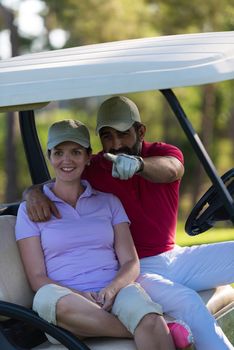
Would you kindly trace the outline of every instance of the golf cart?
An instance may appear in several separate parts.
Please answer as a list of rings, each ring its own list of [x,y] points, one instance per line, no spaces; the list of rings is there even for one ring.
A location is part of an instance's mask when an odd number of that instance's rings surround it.
[[[172,90],[173,88],[213,83],[234,78],[234,32],[220,32],[170,36],[122,41],[25,55],[1,61],[0,66],[0,112],[18,111],[22,139],[33,184],[44,182],[50,178],[36,129],[34,110],[44,106],[50,101],[58,101],[95,96],[101,96],[153,90],[160,90],[167,100],[212,183],[211,187],[194,207],[185,224],[186,232],[191,235],[199,234],[214,226],[216,221],[229,220],[234,224],[234,202],[233,198],[234,186],[234,169],[230,170],[221,178],[217,173],[215,167]],[[64,349],[77,350],[81,349],[102,350],[110,349],[131,350],[136,349],[131,339],[88,339],[83,343],[70,333],[43,320],[31,309],[33,293],[27,281],[15,241],[14,228],[18,204],[9,205],[1,212],[0,221],[0,346],[3,350],[23,349]],[[230,285],[199,293],[210,311],[215,317],[234,346],[234,290]],[[47,341],[44,332],[56,338],[61,344],[56,346]]]

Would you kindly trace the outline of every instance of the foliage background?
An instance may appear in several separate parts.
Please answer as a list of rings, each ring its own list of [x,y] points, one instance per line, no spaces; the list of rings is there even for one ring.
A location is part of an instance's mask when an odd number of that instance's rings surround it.
[[[56,30],[61,30],[66,38],[63,47],[70,47],[95,43],[135,38],[186,33],[234,30],[234,0],[213,0],[189,2],[185,0],[85,0],[81,1],[73,0],[39,0],[42,5],[40,15],[43,21],[43,30],[40,36],[26,35],[20,31],[17,21],[20,4],[29,0],[18,1],[18,7],[8,7],[0,0],[0,32],[7,29],[10,34],[12,56],[23,54],[29,52],[55,49],[50,35]],[[184,108],[210,155],[220,175],[233,167],[234,149],[234,81],[226,82],[207,86],[176,89],[176,93]],[[151,141],[163,141],[174,144],[181,148],[185,157],[185,167],[186,171],[182,182],[179,218],[184,221],[193,205],[209,186],[210,182],[195,155],[191,147],[165,101],[159,92],[147,92],[129,95],[137,104],[141,112],[142,118],[147,127],[147,139]],[[6,166],[0,169],[0,202],[10,202],[20,200],[22,191],[30,185],[31,181],[27,171],[27,167],[19,134],[17,119],[13,114],[0,114],[0,162]],[[99,140],[94,134],[96,112],[99,104],[107,97],[84,99],[69,102],[51,103],[45,108],[37,112],[37,122],[42,145],[45,150],[46,132],[49,124],[56,119],[68,118],[77,118],[85,122],[90,127],[94,152],[100,149]],[[32,0],[29,6],[34,6]]]

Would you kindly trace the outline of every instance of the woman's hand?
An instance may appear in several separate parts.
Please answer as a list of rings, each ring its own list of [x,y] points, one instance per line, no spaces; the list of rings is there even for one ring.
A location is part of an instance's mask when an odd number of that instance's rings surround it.
[[[98,293],[96,292],[78,292],[78,294],[79,294],[90,301],[100,306],[98,302],[97,303]]]
[[[103,310],[110,311],[114,302],[116,296],[118,292],[118,290],[114,287],[110,285],[100,290],[97,297],[97,302]]]

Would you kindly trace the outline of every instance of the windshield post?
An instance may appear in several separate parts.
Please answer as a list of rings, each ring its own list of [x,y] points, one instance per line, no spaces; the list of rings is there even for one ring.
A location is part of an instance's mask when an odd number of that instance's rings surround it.
[[[232,222],[234,225],[234,201],[232,197],[221,179],[218,174],[213,163],[199,137],[186,115],[177,98],[171,89],[166,89],[164,90],[160,90],[165,97],[173,111],[190,142],[195,152],[202,164],[206,172],[216,189],[220,196]]]
[[[35,121],[34,110],[30,110],[26,111],[19,111],[19,121],[23,143],[28,164],[33,185],[34,184],[39,184],[48,181],[50,178],[50,176],[45,160],[41,147],[36,128]]]

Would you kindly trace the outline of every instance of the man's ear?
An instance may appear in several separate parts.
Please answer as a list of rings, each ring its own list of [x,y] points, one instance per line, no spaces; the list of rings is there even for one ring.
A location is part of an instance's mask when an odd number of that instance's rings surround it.
[[[142,125],[138,128],[138,132],[139,140],[142,141],[143,141],[146,131],[146,126],[144,124],[140,124]]]

